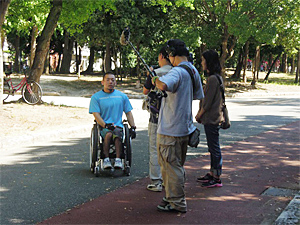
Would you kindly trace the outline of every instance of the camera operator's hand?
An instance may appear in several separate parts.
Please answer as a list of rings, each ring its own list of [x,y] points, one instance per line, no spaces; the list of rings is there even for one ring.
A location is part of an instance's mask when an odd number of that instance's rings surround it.
[[[105,125],[105,129],[106,128],[112,131],[116,128],[115,127],[113,123],[108,123]]]
[[[151,80],[151,76],[147,76],[146,81],[144,85],[145,88],[149,90],[154,89],[155,86],[153,85]]]
[[[129,131],[131,138],[134,139],[136,138],[136,130],[135,132],[136,128],[135,126],[132,126]]]

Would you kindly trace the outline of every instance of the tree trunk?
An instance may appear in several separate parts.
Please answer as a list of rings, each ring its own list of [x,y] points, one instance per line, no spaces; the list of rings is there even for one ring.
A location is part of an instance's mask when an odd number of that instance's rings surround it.
[[[238,61],[235,72],[232,76],[232,78],[237,79],[239,80],[240,78],[241,71],[243,67],[243,49],[241,48],[239,53],[238,60]]]
[[[257,46],[256,53],[256,76],[258,82],[259,79],[259,75],[261,62],[260,51],[260,46]]]
[[[20,71],[20,64],[19,60],[20,56],[20,39],[19,35],[16,35],[15,44],[15,52],[14,67],[13,71],[17,73],[21,72]]]
[[[119,70],[117,62],[118,62],[117,47],[114,47],[113,55],[115,70],[115,75],[118,79],[119,75]]]
[[[227,53],[227,48],[229,35],[227,25],[224,25],[224,31],[222,41],[222,52],[220,57],[221,73],[222,76],[224,80],[225,77],[225,63],[228,52]]]
[[[272,64],[273,57],[272,53],[269,54],[268,67],[267,66],[268,71],[269,71],[271,67],[271,62]]]
[[[291,69],[290,74],[293,74],[295,69],[295,57],[293,54],[291,64]]]
[[[38,29],[35,25],[32,30],[31,37],[31,42],[30,57],[30,65],[29,65],[31,69],[34,60],[36,48],[36,40],[38,33]]]
[[[104,60],[104,72],[107,72],[111,70],[111,53],[110,48],[111,44],[108,40],[106,43],[105,59]]]
[[[50,75],[50,55],[48,50],[46,57],[44,65],[44,73],[48,75],[49,73]]]
[[[63,54],[63,58],[62,60],[60,72],[65,74],[69,74],[70,72],[70,66],[72,58],[73,44],[74,41],[73,38],[70,38],[69,34],[65,29],[64,34],[64,43]]]
[[[0,111],[2,110],[3,102],[3,79],[4,75],[3,66],[3,59],[2,42],[2,25],[4,21],[5,17],[6,14],[10,3],[10,0],[2,1],[4,0],[0,1]]]
[[[49,50],[50,41],[54,31],[57,25],[57,22],[61,13],[62,7],[62,1],[64,0],[53,0],[52,5],[52,7],[49,14],[44,28],[42,32],[41,36],[37,45],[36,52],[33,64],[31,69],[30,72],[29,80],[33,80],[37,82],[39,82],[41,76],[43,72],[45,59]]]
[[[101,51],[102,61],[101,67],[100,69],[104,74],[105,72],[105,51]]]
[[[253,79],[251,83],[252,86],[255,86],[256,82],[256,73],[257,71],[257,76],[258,78],[258,73],[260,61],[260,46],[257,46],[256,48],[255,63],[254,61],[253,72]]]
[[[282,56],[282,57],[281,72],[286,73],[287,71],[287,55],[285,52]]]
[[[247,67],[247,63],[249,51],[249,41],[247,41],[245,45],[244,58],[244,62],[242,63],[244,63],[243,78],[243,82],[247,82],[246,71]]]
[[[81,60],[81,47],[78,47],[78,43],[76,42],[75,41],[76,56],[76,73],[78,74],[80,70]]]
[[[264,81],[268,81],[268,78],[272,70],[272,69],[276,62],[279,58],[282,53],[283,52],[280,52],[273,62],[271,66],[270,66],[267,74],[265,78],[264,77]]]
[[[89,64],[87,70],[84,72],[88,73],[92,73],[93,71],[94,58],[95,54],[95,48],[93,45],[90,49]]]
[[[298,82],[300,83],[299,72],[300,74],[300,49],[298,49],[298,53],[297,60],[298,64],[297,62],[297,68],[296,72],[295,83],[299,83]]]

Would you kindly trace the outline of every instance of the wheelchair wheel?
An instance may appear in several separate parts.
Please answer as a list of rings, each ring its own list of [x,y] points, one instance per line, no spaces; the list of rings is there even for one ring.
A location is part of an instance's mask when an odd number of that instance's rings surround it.
[[[130,174],[130,170],[132,163],[132,154],[131,143],[131,139],[129,129],[127,124],[124,124],[125,130],[125,165],[126,163],[124,170],[125,168],[124,173],[129,176]]]
[[[91,132],[90,147],[90,168],[92,173],[96,172],[95,171],[95,165],[97,160],[98,146],[98,142],[99,138],[98,135],[98,131],[97,124],[94,124]]]

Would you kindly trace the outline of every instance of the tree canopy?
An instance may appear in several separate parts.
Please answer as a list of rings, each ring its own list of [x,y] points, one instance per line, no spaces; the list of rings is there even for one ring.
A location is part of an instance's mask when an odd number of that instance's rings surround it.
[[[87,45],[95,51],[104,61],[104,70],[110,70],[112,61],[122,61],[123,67],[137,67],[137,74],[139,74],[140,63],[131,49],[120,45],[119,38],[124,27],[129,26],[131,30],[131,41],[143,55],[149,64],[156,64],[156,55],[159,49],[168,39],[179,38],[185,41],[191,52],[193,52],[196,59],[196,66],[200,67],[201,54],[206,49],[214,49],[218,51],[224,74],[227,63],[237,66],[239,53],[254,57],[256,49],[251,46],[269,46],[282,48],[285,53],[292,57],[296,56],[299,50],[300,42],[299,38],[300,10],[299,0],[238,0],[171,0],[109,0],[91,0],[87,1],[77,0],[62,1],[61,13],[57,22],[61,37],[67,35],[69,39],[75,40],[79,46]],[[12,46],[17,50],[15,39],[16,35],[21,38],[21,42],[25,42],[24,47],[29,45],[28,41],[33,27],[37,27],[39,31],[38,38],[39,42],[53,3],[60,0],[12,0],[3,28]],[[247,54],[244,49],[246,45],[250,47]],[[52,36],[53,40],[59,36]],[[21,47],[21,51],[26,52]]]

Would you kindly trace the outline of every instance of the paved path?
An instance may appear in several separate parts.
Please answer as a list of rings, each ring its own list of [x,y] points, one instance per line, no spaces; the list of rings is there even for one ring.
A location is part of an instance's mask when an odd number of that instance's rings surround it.
[[[148,113],[141,110],[141,99],[131,100],[134,108],[134,114],[138,124],[138,138],[134,140],[134,170],[131,177],[105,177],[95,178],[88,170],[89,128],[85,131],[69,132],[64,134],[57,132],[57,136],[42,135],[42,144],[36,140],[33,145],[30,138],[22,141],[23,146],[0,151],[1,171],[1,213],[0,224],[32,224],[63,212],[74,207],[70,212],[86,210],[84,208],[95,201],[94,208],[88,211],[97,211],[96,215],[87,214],[88,217],[97,218],[97,223],[134,223],[126,220],[127,216],[123,212],[136,219],[137,223],[175,223],[179,218],[191,218],[183,220],[179,223],[215,223],[218,215],[227,216],[222,223],[257,224],[255,218],[265,224],[271,224],[283,210],[292,197],[273,197],[260,195],[267,187],[285,188],[282,190],[300,190],[295,176],[299,175],[299,159],[290,157],[299,154],[299,122],[293,125],[295,133],[282,134],[286,129],[280,130],[280,136],[275,129],[299,120],[299,99],[295,96],[290,98],[281,97],[249,98],[239,98],[227,99],[228,106],[233,127],[227,131],[221,131],[221,142],[224,149],[224,187],[219,189],[204,190],[195,182],[195,178],[205,173],[209,163],[209,159],[207,154],[203,127],[198,124],[202,130],[200,147],[196,149],[189,149],[189,160],[186,165],[188,178],[187,183],[187,190],[189,210],[187,214],[177,216],[164,214],[160,221],[155,207],[161,200],[163,193],[152,193],[145,189],[148,179],[144,177],[148,174],[147,161],[147,123]],[[114,216],[108,217],[111,210],[120,214],[119,222],[116,221]],[[206,216],[208,211],[216,211],[216,215]],[[237,146],[247,147],[246,150],[237,150]],[[87,104],[90,100],[81,98],[83,104]],[[199,218],[194,221],[190,221],[196,213]],[[250,214],[249,208],[259,214]],[[267,133],[269,142],[263,138]],[[78,223],[89,223],[79,219]],[[165,218],[172,218],[176,221],[170,221]],[[263,208],[255,209],[256,205]],[[294,140],[289,141],[294,134]],[[69,97],[66,102],[71,102]],[[104,214],[103,218],[97,217]],[[214,210],[215,205],[219,207]]]
[[[164,193],[153,193],[145,189],[147,182],[146,178],[102,196],[92,201],[76,207],[71,210],[42,222],[41,224],[273,224],[276,219],[292,198],[292,196],[276,196],[262,195],[269,187],[279,187],[285,189],[299,190],[299,156],[299,151],[300,121],[257,135],[223,148],[224,161],[223,188],[203,189],[196,181],[196,177],[204,174],[208,170],[209,158],[207,154],[189,161],[185,165],[187,173],[186,191],[188,206],[188,212],[184,214],[163,213],[156,210],[156,205],[160,203]]]

